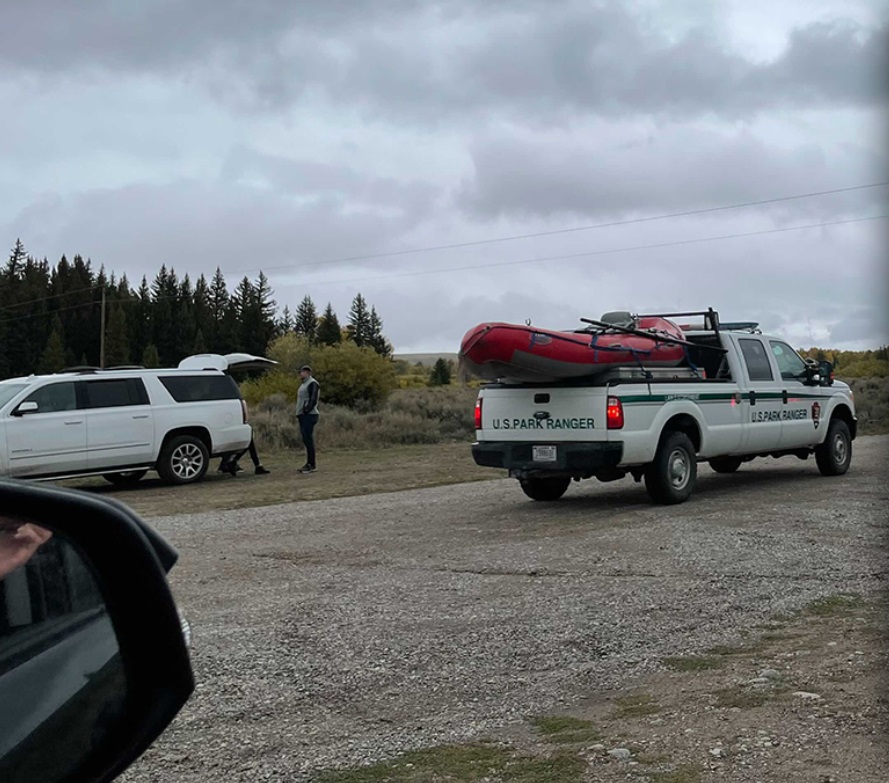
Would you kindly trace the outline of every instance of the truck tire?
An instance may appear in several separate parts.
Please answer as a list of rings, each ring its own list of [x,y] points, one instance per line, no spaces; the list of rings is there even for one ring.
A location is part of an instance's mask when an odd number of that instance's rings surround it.
[[[725,474],[737,472],[742,463],[742,459],[737,457],[723,457],[719,458],[714,458],[708,461],[711,469],[718,473]]]
[[[519,480],[523,491],[528,497],[536,501],[554,501],[559,499],[566,491],[571,481],[570,477],[532,477]]]
[[[146,475],[147,470],[133,470],[123,472],[102,474],[104,479],[116,486],[133,486]]]
[[[694,446],[686,434],[682,432],[671,432],[665,434],[662,438],[652,463],[647,466],[644,474],[646,489],[654,503],[668,505],[682,503],[690,496],[695,484],[697,472],[697,462]]]
[[[208,450],[202,440],[192,435],[180,435],[170,438],[163,448],[157,463],[157,472],[166,483],[180,485],[192,483],[201,480],[207,471],[209,462]]]
[[[852,454],[852,444],[850,432],[847,423],[841,419],[833,418],[830,423],[827,435],[823,443],[815,447],[815,455],[816,463],[822,475],[833,476],[845,474],[850,466]]]

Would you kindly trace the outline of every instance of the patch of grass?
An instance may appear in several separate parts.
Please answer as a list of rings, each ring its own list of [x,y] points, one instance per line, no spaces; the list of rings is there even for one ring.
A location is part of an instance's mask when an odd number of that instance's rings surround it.
[[[550,755],[517,755],[508,747],[478,744],[466,744],[435,747],[405,754],[391,761],[357,769],[323,771],[316,779],[321,783],[426,783],[431,780],[440,783],[473,783],[487,779],[513,783],[535,783],[546,780],[555,783],[579,783],[586,768],[586,762],[574,753],[562,750]]]
[[[602,739],[602,735],[594,728],[593,724],[589,721],[569,716],[537,716],[528,720],[549,742],[559,744],[577,744],[593,742]]]
[[[704,651],[706,655],[713,656],[723,656],[728,657],[753,655],[762,651],[762,644],[758,642],[741,645],[717,645],[709,648]]]
[[[673,758],[667,754],[659,754],[647,752],[641,752],[634,755],[635,760],[644,765],[656,765],[669,763]]]
[[[665,771],[647,771],[646,774],[650,783],[700,783],[701,779],[702,769],[700,765],[696,764],[683,764],[673,770]]]
[[[669,657],[662,660],[663,665],[675,671],[682,672],[696,672],[717,669],[723,667],[725,662],[717,657],[711,656],[683,656],[679,657]]]
[[[468,442],[380,448],[368,451],[344,450],[318,453],[318,472],[308,475],[297,474],[297,470],[305,461],[304,451],[298,450],[287,452],[266,452],[258,443],[263,464],[272,471],[269,475],[255,476],[249,458],[241,459],[241,465],[246,469],[236,478],[215,472],[219,461],[214,460],[204,480],[192,485],[173,487],[165,485],[152,472],[132,488],[117,488],[100,478],[81,479],[64,484],[122,500],[141,515],[149,516],[258,507],[290,502],[360,495],[436,486],[505,477],[505,471],[476,466]]]
[[[648,694],[639,694],[620,698],[616,700],[616,708],[614,717],[619,718],[625,718],[638,717],[659,713],[661,708]]]
[[[776,691],[772,689],[754,690],[746,689],[738,685],[717,690],[713,694],[716,698],[716,706],[729,708],[736,707],[744,710],[761,706],[773,698]]]
[[[858,594],[838,594],[813,601],[804,608],[803,613],[810,616],[821,617],[851,617],[863,608],[865,604],[864,600]]]

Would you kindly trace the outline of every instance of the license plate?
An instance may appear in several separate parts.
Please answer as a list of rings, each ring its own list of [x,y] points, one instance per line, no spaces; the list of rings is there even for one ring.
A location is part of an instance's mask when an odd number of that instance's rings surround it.
[[[533,446],[532,454],[534,462],[555,462],[557,459],[557,446]]]

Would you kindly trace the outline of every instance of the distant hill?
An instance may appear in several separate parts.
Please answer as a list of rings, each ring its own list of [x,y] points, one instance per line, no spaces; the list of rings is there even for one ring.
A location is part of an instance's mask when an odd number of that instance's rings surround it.
[[[400,354],[396,353],[393,358],[397,360],[402,360],[412,364],[419,362],[425,366],[432,366],[440,358],[457,362],[458,357],[457,353],[432,353]]]

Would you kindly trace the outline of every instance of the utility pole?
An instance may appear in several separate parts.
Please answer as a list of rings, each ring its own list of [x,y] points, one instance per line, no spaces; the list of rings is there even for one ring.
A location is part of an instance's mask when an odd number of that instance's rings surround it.
[[[101,309],[100,345],[100,368],[104,369],[105,365],[105,331],[106,309],[106,292],[104,284],[102,288]]]

